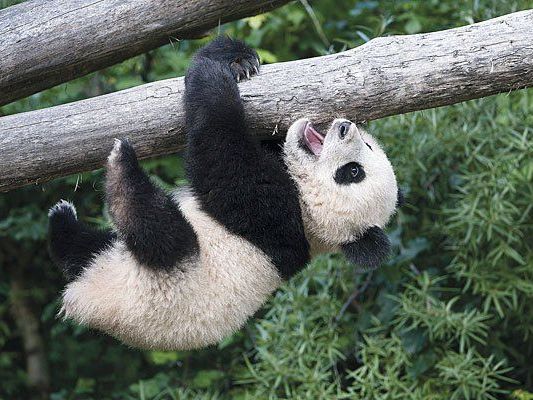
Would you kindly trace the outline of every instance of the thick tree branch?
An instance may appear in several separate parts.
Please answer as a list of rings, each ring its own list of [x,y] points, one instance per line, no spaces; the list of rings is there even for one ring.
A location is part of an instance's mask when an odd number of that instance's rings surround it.
[[[0,11],[0,106],[7,103],[111,65],[165,44],[170,40],[194,37],[222,23],[271,10],[290,0],[128,0],[30,0]]]
[[[292,121],[305,115],[321,122],[329,121],[333,116],[342,115],[352,119],[369,120],[411,111],[452,104],[466,100],[533,86],[533,10],[514,13],[481,23],[450,30],[426,34],[377,38],[358,48],[338,54],[286,63],[265,66],[259,76],[240,85],[250,125],[255,135],[264,138],[283,133]],[[177,78],[144,85],[131,89],[61,106],[0,118],[0,192],[27,184],[42,182],[52,178],[101,166],[113,144],[113,138],[128,136],[142,158],[175,152],[183,143],[184,112],[182,103],[183,79]]]

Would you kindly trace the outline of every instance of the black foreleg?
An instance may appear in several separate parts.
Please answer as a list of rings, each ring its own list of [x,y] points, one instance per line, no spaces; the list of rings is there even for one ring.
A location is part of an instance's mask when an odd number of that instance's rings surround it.
[[[296,187],[280,163],[267,156],[248,135],[243,104],[236,81],[255,74],[258,70],[257,53],[240,42],[221,36],[198,52],[186,76],[186,91],[185,96],[187,133],[188,137],[187,172],[191,185],[201,204],[203,209],[232,232],[241,236],[257,246],[269,256],[283,277],[289,277],[302,268],[309,259],[308,245],[304,232]]]
[[[361,271],[373,270],[380,266],[387,258],[389,256],[391,247],[389,239],[382,229],[376,226],[373,226],[365,231],[363,235],[355,241],[347,243],[341,245],[341,249],[349,261],[361,267]]]

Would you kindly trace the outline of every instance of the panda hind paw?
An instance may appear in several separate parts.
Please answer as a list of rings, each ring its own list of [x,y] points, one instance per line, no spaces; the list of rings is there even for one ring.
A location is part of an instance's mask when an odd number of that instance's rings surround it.
[[[120,139],[115,139],[113,148],[108,158],[108,165],[113,165],[117,163],[124,162],[135,162],[137,158],[133,147],[127,138]]]

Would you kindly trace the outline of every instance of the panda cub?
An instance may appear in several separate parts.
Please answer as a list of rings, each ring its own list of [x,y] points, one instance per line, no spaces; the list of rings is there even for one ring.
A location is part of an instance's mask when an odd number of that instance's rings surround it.
[[[197,53],[185,79],[185,97],[187,142],[186,169],[189,185],[168,194],[152,182],[139,165],[132,145],[125,139],[116,141],[107,162],[106,200],[115,229],[107,231],[95,230],[79,222],[73,205],[62,200],[49,211],[50,255],[69,281],[63,294],[61,312],[64,317],[105,332],[132,346],[149,349],[172,350],[194,349],[217,343],[238,329],[254,314],[281,283],[305,267],[312,254],[341,250],[354,263],[367,268],[376,268],[388,254],[389,242],[382,230],[397,207],[398,188],[392,167],[376,140],[353,123],[344,119],[335,119],[323,135],[309,119],[299,119],[288,130],[281,161],[266,153],[248,134],[244,109],[236,82],[258,73],[259,61],[257,53],[239,41],[220,36]]]

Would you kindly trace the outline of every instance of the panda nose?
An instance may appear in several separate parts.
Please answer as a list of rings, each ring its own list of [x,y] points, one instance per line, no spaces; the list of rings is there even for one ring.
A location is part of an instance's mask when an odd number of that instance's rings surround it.
[[[342,141],[345,138],[349,131],[351,124],[351,122],[347,121],[340,123],[338,130],[339,128],[339,137]]]

